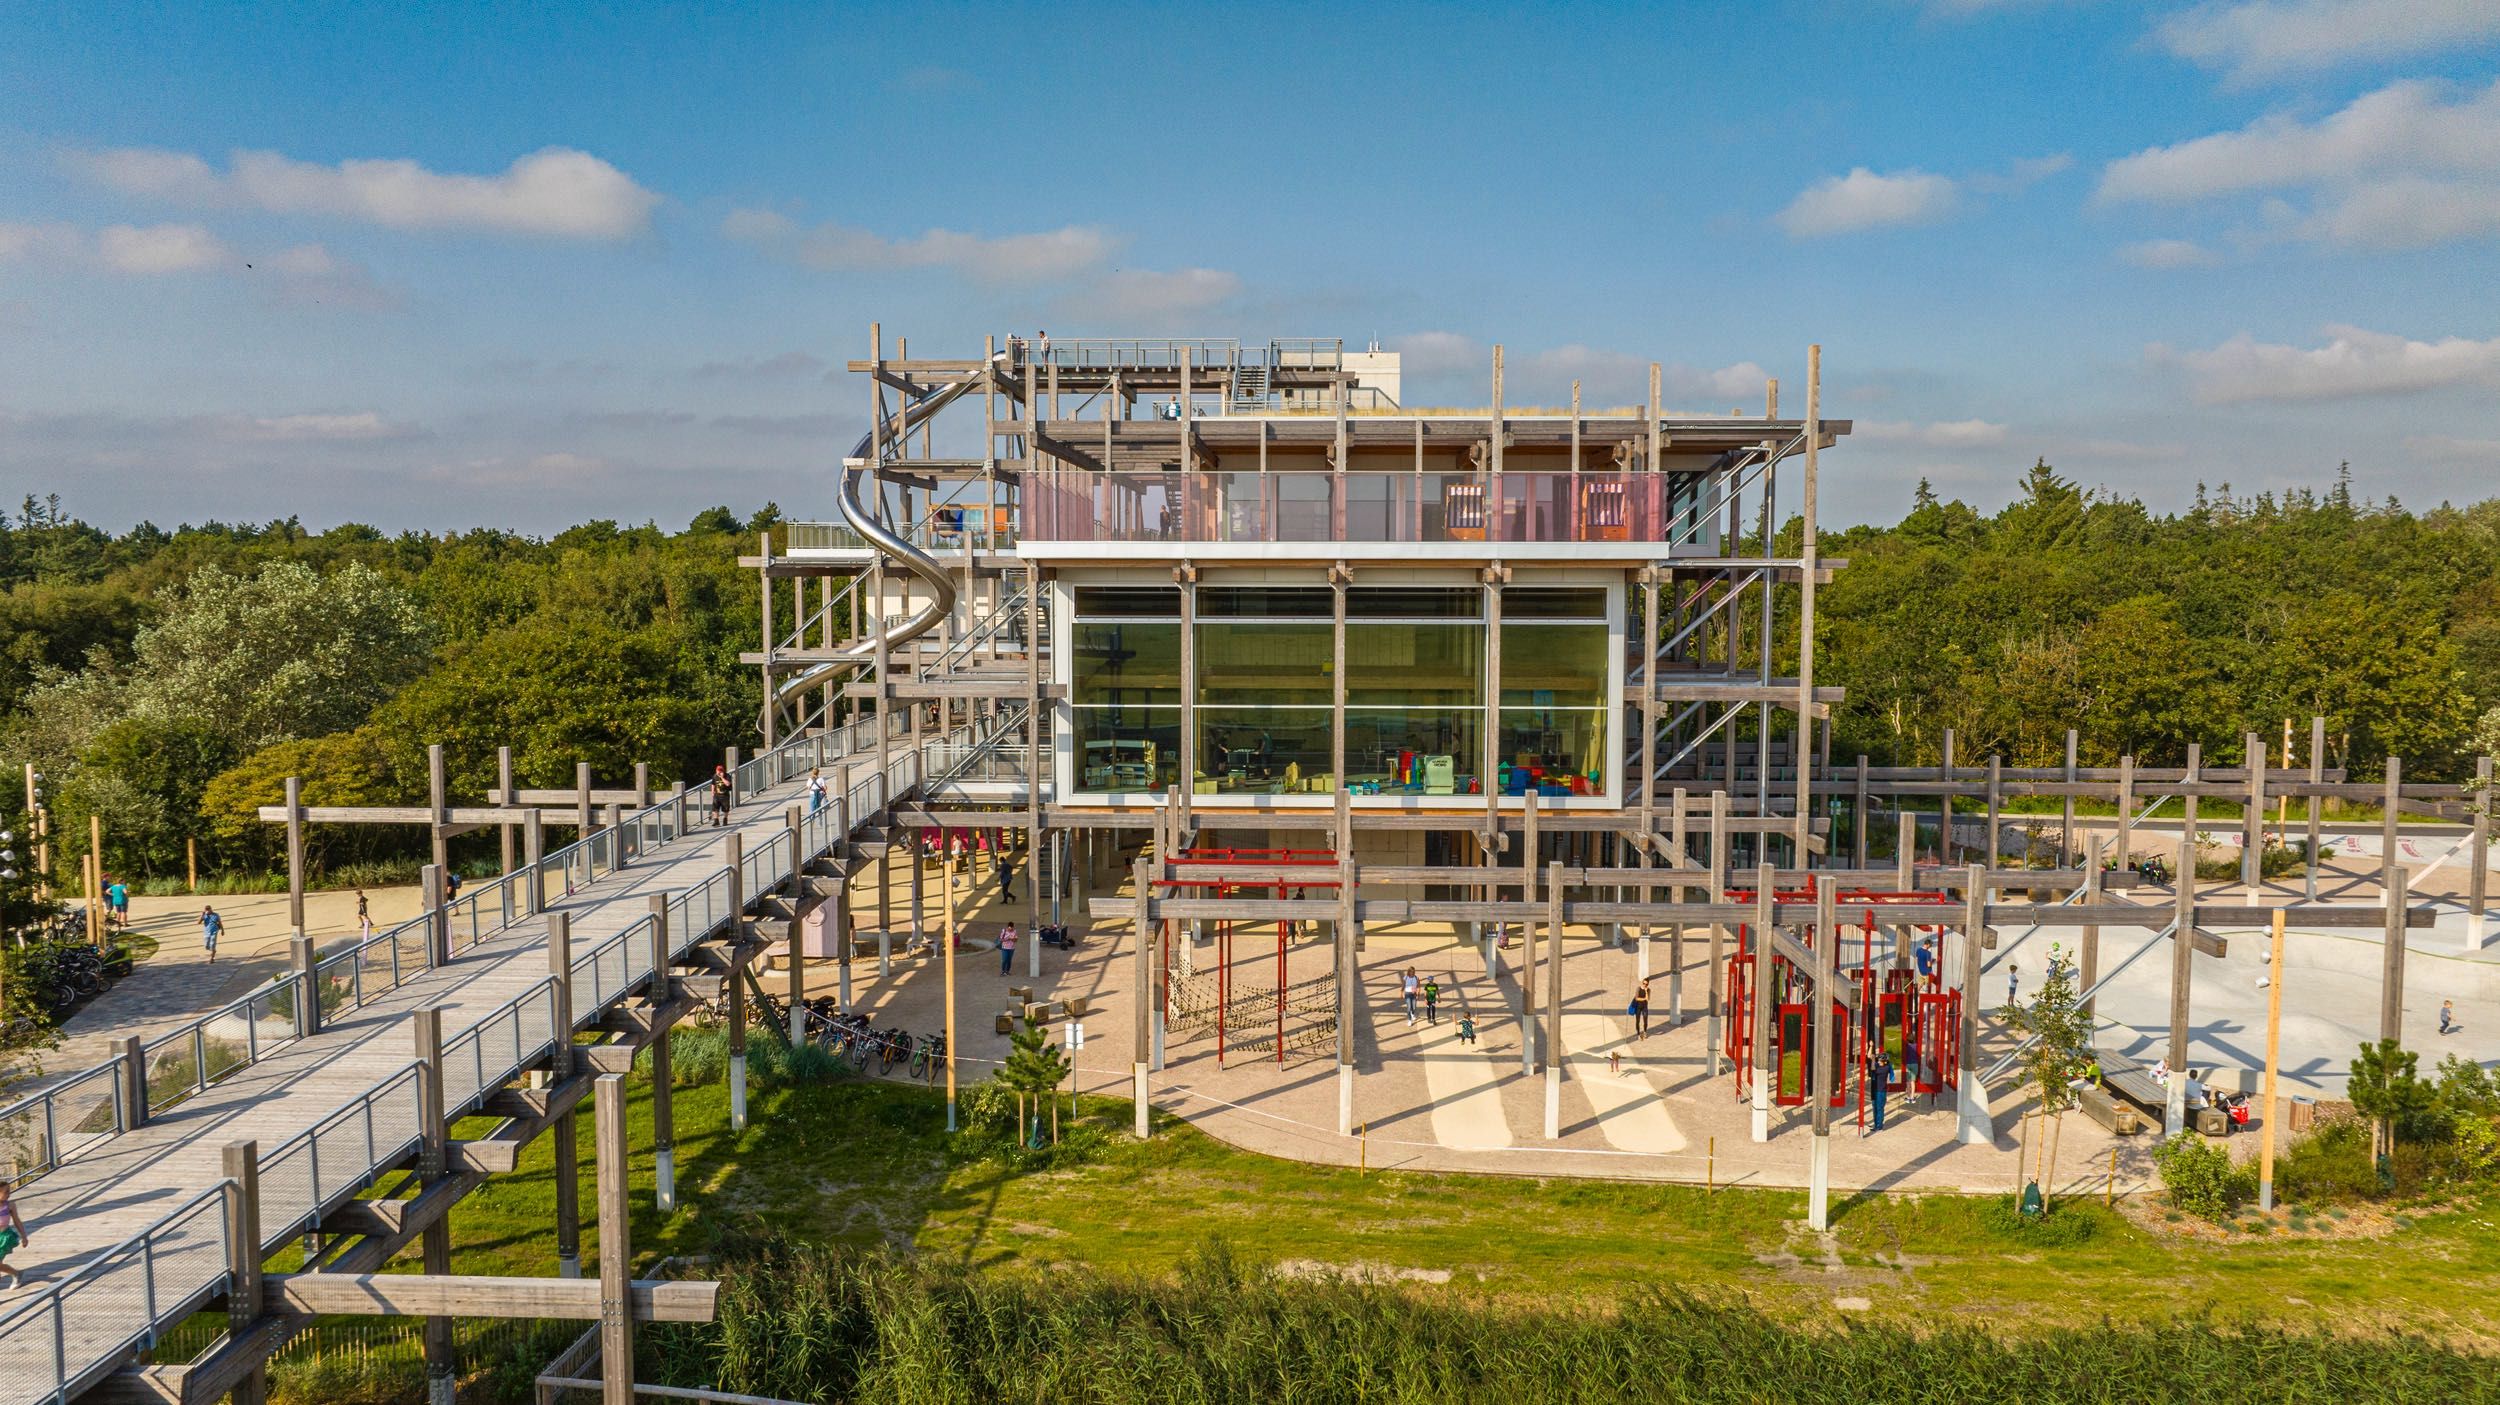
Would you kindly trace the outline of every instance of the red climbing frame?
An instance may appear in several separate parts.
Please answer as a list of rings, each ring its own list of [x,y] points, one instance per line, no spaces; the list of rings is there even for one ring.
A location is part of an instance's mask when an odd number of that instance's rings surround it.
[[[1298,849],[1191,848],[1177,855],[1171,862],[1207,866],[1266,867],[1303,866],[1334,871],[1339,860],[1334,850]],[[1334,890],[1341,886],[1334,878],[1240,880],[1162,878],[1152,880],[1158,888],[1213,889],[1215,898],[1230,898],[1250,890],[1270,889],[1278,900],[1311,888]],[[1219,956],[1219,993],[1216,1012],[1216,1051],[1219,1067],[1224,1064],[1234,921],[1220,918],[1217,925]],[[1287,974],[1287,948],[1292,923],[1280,919],[1276,924],[1275,1062],[1284,1063]],[[1169,1009],[1170,923],[1162,924],[1164,1008]]]

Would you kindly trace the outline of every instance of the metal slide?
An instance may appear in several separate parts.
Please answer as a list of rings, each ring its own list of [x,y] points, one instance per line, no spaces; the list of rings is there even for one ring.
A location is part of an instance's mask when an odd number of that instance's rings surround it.
[[[847,522],[890,561],[903,567],[930,587],[932,599],[920,612],[896,625],[881,625],[884,645],[889,651],[928,632],[951,614],[957,601],[957,584],[944,566],[894,530],[864,505],[859,495],[861,483],[877,467],[871,462],[878,436],[873,427],[844,462],[838,504]],[[987,368],[915,402],[906,403],[887,421],[885,443],[896,443],[966,393],[984,386],[1006,361],[1005,352],[993,355]],[[787,679],[775,680],[776,699],[790,697],[822,683],[830,675],[866,665],[873,660],[877,645],[873,638],[845,648],[836,659],[812,666]]]

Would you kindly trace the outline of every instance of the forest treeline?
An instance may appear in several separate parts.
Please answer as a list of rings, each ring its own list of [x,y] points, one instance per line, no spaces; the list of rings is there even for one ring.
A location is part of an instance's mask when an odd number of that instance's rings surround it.
[[[186,839],[199,841],[204,870],[265,871],[278,836],[252,814],[296,774],[312,804],[407,803],[425,795],[424,743],[446,744],[454,795],[474,796],[491,784],[496,746],[512,745],[523,785],[570,786],[579,760],[610,784],[648,760],[656,784],[701,776],[724,747],[754,742],[760,682],[736,657],[754,639],[756,578],[735,559],[779,513],[706,509],[680,531],[595,521],[543,540],[493,530],[388,535],[354,523],[315,533],[295,521],[102,532],[44,498],[0,517],[0,762],[43,771],[71,875],[91,813],[106,820],[108,863],[133,876],[180,874]],[[2217,764],[2236,762],[2248,730],[2279,743],[2283,721],[2328,718],[2330,763],[2368,771],[2395,753],[2422,779],[2464,777],[2476,752],[2500,747],[2500,500],[2420,512],[2356,498],[2349,481],[2280,497],[2198,492],[2189,510],[2160,516],[2136,500],[2087,492],[2041,463],[2017,477],[2015,500],[1992,515],[1920,488],[1900,522],[1825,533],[1821,550],[1849,563],[1818,596],[1819,677],[1847,688],[1834,755],[1931,764],[1949,727],[1961,756],[2054,765],[2073,725],[2086,763],[2176,764],[2192,740]],[[413,830],[316,827],[317,864],[408,858],[420,845]]]

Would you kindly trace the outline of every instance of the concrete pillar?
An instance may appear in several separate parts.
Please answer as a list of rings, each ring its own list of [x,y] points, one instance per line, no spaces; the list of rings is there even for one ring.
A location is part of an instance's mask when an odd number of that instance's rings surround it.
[[[305,852],[299,778],[291,776],[284,780],[284,800],[287,812],[286,831],[290,931],[293,936],[300,937],[306,933],[304,868]]]
[[[245,1140],[228,1143],[223,1150],[223,1174],[235,1186],[226,1203],[230,1285],[228,1295],[229,1336],[240,1339],[255,1326],[264,1309],[260,1199],[256,1141]],[[266,1363],[256,1364],[231,1390],[228,1398],[232,1405],[261,1405],[267,1394]]]

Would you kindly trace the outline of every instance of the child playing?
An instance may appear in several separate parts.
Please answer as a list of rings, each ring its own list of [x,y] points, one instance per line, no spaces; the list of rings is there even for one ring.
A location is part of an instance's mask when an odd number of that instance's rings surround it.
[[[1463,1014],[1458,1019],[1458,1037],[1463,1044],[1474,1046],[1477,1039],[1477,1032],[1471,1017]]]
[[[6,1266],[5,1257],[27,1241],[27,1232],[23,1214],[14,1203],[11,1193],[13,1187],[9,1181],[0,1179],[0,1274],[6,1274],[11,1288],[19,1287],[23,1279],[20,1271]]]

